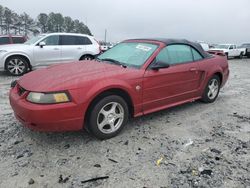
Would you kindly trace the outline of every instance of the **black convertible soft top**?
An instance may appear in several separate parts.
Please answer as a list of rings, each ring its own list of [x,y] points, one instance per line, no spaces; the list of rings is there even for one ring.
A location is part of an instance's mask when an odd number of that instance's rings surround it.
[[[205,58],[211,57],[211,55],[205,51],[203,50],[202,46],[198,43],[189,41],[185,39],[175,39],[159,38],[143,38],[141,39],[131,39],[134,40],[141,40],[148,41],[146,40],[151,41],[156,41],[164,43],[167,45],[179,44],[183,44],[188,45],[194,48]],[[132,40],[127,40],[130,41]]]

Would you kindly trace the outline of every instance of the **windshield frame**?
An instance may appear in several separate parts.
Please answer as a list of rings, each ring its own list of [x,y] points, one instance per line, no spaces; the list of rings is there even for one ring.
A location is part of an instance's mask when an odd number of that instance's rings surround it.
[[[120,44],[124,43],[128,43],[147,44],[155,45],[156,47],[149,56],[145,59],[144,63],[143,63],[140,65],[139,66],[127,64],[123,62],[120,62],[120,64],[116,64],[113,62],[105,61],[101,61],[103,60],[98,57],[105,53],[111,50],[112,50],[112,48],[103,53],[98,55],[96,58],[98,60],[105,63],[116,65],[123,67],[133,68],[137,69],[141,69],[148,66],[151,62],[151,58],[156,55],[154,54],[159,51],[160,45],[161,44],[160,42],[141,40],[126,40],[124,41],[123,41],[115,45],[113,48],[119,45]],[[148,64],[149,59],[150,61]]]

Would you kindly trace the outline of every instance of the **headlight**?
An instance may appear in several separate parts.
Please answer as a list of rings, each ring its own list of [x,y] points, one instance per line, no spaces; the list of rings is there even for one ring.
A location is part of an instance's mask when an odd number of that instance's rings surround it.
[[[0,53],[4,53],[8,51],[5,50],[0,50]]]
[[[70,102],[70,98],[68,94],[65,92],[48,93],[42,93],[34,92],[30,92],[27,97],[26,99],[30,102],[34,103],[43,104],[52,104],[61,103]]]

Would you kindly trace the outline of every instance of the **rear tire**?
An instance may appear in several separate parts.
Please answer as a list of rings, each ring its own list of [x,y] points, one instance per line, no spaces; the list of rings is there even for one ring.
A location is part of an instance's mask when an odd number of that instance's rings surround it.
[[[9,74],[13,76],[20,76],[28,72],[29,65],[28,64],[27,60],[25,58],[18,56],[11,56],[13,57],[9,57],[6,61],[5,64],[5,68],[8,73]]]
[[[225,54],[227,58],[228,61],[229,58],[228,53],[225,53]]]
[[[89,60],[93,60],[95,58],[93,56],[89,55],[85,55],[81,57],[80,60],[80,61]]]
[[[210,103],[214,102],[217,99],[220,89],[221,82],[219,76],[215,75],[208,81],[208,82],[206,87],[202,96],[202,99],[201,100],[206,103]]]
[[[90,116],[87,122],[87,128],[90,132],[91,134],[97,138],[102,140],[111,138],[119,134],[120,132],[127,123],[129,115],[128,105],[122,97],[115,95],[111,95],[103,98],[96,103],[90,110]]]
[[[238,58],[241,59],[243,58],[243,54],[242,52]]]

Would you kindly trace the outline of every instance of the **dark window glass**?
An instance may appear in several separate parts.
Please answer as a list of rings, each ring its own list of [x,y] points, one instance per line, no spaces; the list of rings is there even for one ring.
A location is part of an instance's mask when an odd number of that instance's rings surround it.
[[[203,59],[203,58],[198,51],[193,48],[192,49],[192,50],[194,61],[197,61]]]
[[[76,45],[75,42],[75,37],[73,36],[61,36],[61,45]]]
[[[168,64],[178,64],[186,62],[191,62],[193,61],[193,57],[190,46],[185,45],[181,45],[177,44],[179,45],[171,45],[167,47],[168,52],[169,56],[170,63]]]
[[[0,37],[0,44],[10,44],[10,42],[9,37]]]
[[[76,36],[75,35],[76,45],[88,45],[92,44],[92,43],[89,38],[86,37]]]
[[[164,63],[169,64],[171,63],[169,59],[168,49],[166,48],[165,48],[161,50],[159,54],[158,54],[156,58],[156,62],[160,62]]]
[[[53,35],[55,36],[49,36],[42,41],[45,42],[46,46],[57,45],[59,45],[59,36],[57,35]]]
[[[14,44],[21,44],[25,42],[24,39],[25,38],[19,37],[12,37],[12,40]]]
[[[93,43],[86,37],[76,36],[75,36],[61,36],[61,45],[88,45]]]

